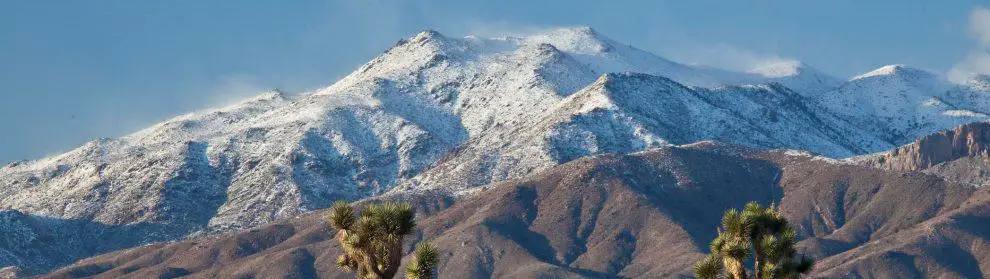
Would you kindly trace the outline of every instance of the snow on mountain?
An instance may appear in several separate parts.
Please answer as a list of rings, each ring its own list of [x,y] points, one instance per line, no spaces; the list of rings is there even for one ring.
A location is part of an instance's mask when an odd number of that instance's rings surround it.
[[[940,130],[975,121],[987,119],[986,111],[990,107],[970,101],[970,106],[959,106],[956,101],[962,101],[961,97],[948,92],[959,88],[954,86],[943,77],[933,73],[900,65],[888,65],[855,77],[835,90],[823,93],[817,97],[818,101],[833,111],[845,116],[877,134],[885,136],[890,142],[905,142]]]
[[[708,89],[686,87],[670,79],[646,74],[626,73],[603,75],[594,83],[565,99],[552,109],[524,124],[491,131],[464,144],[432,168],[396,190],[445,188],[457,190],[518,177],[584,156],[605,153],[629,153],[658,147],[683,144],[712,139],[761,148],[793,147],[840,157],[893,147],[890,143],[858,129],[806,98],[785,87],[775,85],[733,86]]]
[[[977,91],[990,91],[990,75],[975,75],[967,80],[964,86],[972,90]]]
[[[984,112],[990,111],[990,76],[984,75],[973,75],[961,84],[956,84],[947,93],[946,98],[958,106],[967,107]]]
[[[782,61],[754,69],[747,72],[764,78],[763,82],[778,82],[797,92],[809,97],[814,97],[823,92],[831,90],[840,86],[843,82],[837,78],[822,72],[809,66],[802,62],[796,61]]]
[[[582,156],[611,152],[621,153],[710,139],[763,148],[796,148],[836,157],[880,151],[905,142],[909,136],[952,126],[957,122],[985,118],[974,94],[990,94],[972,86],[956,93],[920,73],[898,69],[849,81],[831,91],[833,80],[803,64],[783,64],[745,74],[683,65],[609,39],[589,28],[567,28],[526,37],[452,38],[428,30],[404,40],[329,87],[295,96],[272,91],[231,106],[182,115],[122,138],[96,140],[67,153],[37,160],[13,163],[0,168],[0,209],[19,212],[27,219],[87,221],[101,229],[80,231],[92,240],[138,228],[151,238],[131,239],[110,246],[72,247],[74,255],[98,253],[114,247],[250,227],[326,206],[338,199],[358,199],[391,190],[438,188],[461,189],[489,182],[510,179]],[[66,263],[38,263],[36,253],[1,247],[0,266],[15,264],[38,268]],[[973,106],[957,107],[943,100],[969,99]],[[44,226],[28,228],[43,233]],[[722,85],[744,82],[756,85]]]

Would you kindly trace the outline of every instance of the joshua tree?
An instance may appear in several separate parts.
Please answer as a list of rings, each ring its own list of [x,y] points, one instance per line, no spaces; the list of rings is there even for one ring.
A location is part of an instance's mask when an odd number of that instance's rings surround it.
[[[354,208],[343,201],[338,201],[331,207],[328,220],[332,228],[337,230],[336,237],[344,250],[337,260],[338,267],[356,273],[357,278],[366,279],[392,279],[398,271],[401,260],[404,237],[415,230],[415,216],[410,204],[390,202],[367,205],[357,218]],[[432,278],[437,263],[438,253],[436,246],[424,242],[417,246],[414,257],[406,269],[406,278]]]
[[[796,233],[773,205],[765,208],[754,202],[747,204],[742,212],[732,208],[724,214],[718,236],[710,244],[711,253],[695,265],[694,269],[696,277],[710,279],[719,278],[748,279],[744,262],[749,256],[753,256],[753,265],[754,278],[760,279],[783,278],[798,278],[800,274],[809,272],[813,265],[813,261],[803,256],[798,259],[794,247],[796,240]]]
[[[418,245],[414,253],[414,258],[406,267],[406,279],[429,279],[433,278],[438,258],[438,249],[427,241]]]

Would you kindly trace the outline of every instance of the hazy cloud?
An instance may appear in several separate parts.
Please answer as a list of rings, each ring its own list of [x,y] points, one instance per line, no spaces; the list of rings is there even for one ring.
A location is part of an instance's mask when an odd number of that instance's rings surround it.
[[[787,58],[771,53],[762,53],[749,50],[722,43],[718,43],[709,46],[697,45],[690,47],[686,47],[674,52],[670,58],[686,64],[702,65],[737,71],[746,71],[765,66],[778,63],[796,61],[793,59]]]
[[[220,107],[237,103],[254,96],[260,95],[264,92],[276,88],[267,88],[259,84],[257,80],[247,75],[228,75],[220,78],[214,87],[210,89],[205,103],[205,107]]]
[[[978,42],[969,52],[963,61],[959,62],[949,73],[949,78],[956,82],[962,82],[974,74],[990,74],[990,8],[980,7],[975,7],[969,16],[969,34]]]
[[[982,46],[986,47],[990,46],[990,8],[978,7],[971,12],[969,19],[969,28],[972,33],[980,42]]]
[[[565,28],[568,26],[558,26],[554,27],[519,24],[504,21],[486,22],[476,21],[467,24],[467,33],[476,36],[486,38],[507,36],[520,37],[548,32],[560,28]]]

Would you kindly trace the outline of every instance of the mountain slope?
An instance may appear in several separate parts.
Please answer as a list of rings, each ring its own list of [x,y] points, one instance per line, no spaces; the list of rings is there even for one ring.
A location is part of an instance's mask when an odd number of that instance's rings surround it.
[[[706,252],[707,242],[716,236],[714,228],[724,209],[742,206],[746,201],[775,202],[796,226],[802,239],[799,250],[821,259],[817,275],[839,272],[832,263],[842,263],[843,267],[869,264],[869,260],[846,258],[853,252],[882,243],[897,246],[897,236],[965,210],[969,219],[956,219],[957,226],[971,233],[986,232],[987,211],[970,211],[990,206],[984,194],[974,194],[974,188],[924,175],[905,175],[898,172],[860,167],[792,151],[756,152],[720,144],[702,143],[688,146],[663,148],[630,155],[605,155],[582,158],[527,177],[491,185],[455,200],[433,192],[401,196],[419,206],[421,232],[412,237],[414,242],[422,238],[431,239],[444,251],[440,267],[441,278],[532,278],[542,276],[568,278],[603,277],[665,277],[690,275],[690,266]],[[349,277],[333,267],[333,259],[339,248],[331,237],[320,212],[241,233],[183,242],[145,246],[84,260],[73,266],[56,271],[45,278],[73,278],[83,276],[137,278],[173,273],[197,276],[247,276],[287,278],[304,274],[326,278]],[[977,260],[946,266],[921,261],[899,266],[877,266],[876,272],[895,274],[925,269],[924,276],[972,276],[990,267],[987,251],[967,236],[945,235],[942,243],[959,243],[958,257],[969,255]]]
[[[990,249],[987,243],[990,230],[987,219],[990,215],[990,190],[982,189],[973,194],[963,205],[912,227],[884,237],[829,258],[818,263],[817,274],[824,278],[842,277],[847,278],[904,278],[908,277],[921,278],[981,278],[990,272],[990,262],[987,253]]]
[[[710,139],[729,141],[749,147],[764,148],[790,147],[810,150],[840,157],[886,148],[893,145],[872,135],[864,133],[818,105],[786,88],[778,85],[719,87],[712,89],[688,88],[668,79],[650,74],[606,74],[588,87],[570,96],[551,110],[527,123],[495,129],[464,144],[433,167],[410,180],[407,185],[396,190],[445,188],[456,190],[517,177],[584,156],[602,153],[627,153],[658,147]]]

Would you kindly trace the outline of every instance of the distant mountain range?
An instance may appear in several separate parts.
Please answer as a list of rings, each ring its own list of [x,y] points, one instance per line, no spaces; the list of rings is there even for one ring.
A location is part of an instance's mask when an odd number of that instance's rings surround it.
[[[930,182],[909,182],[921,185],[958,185],[949,190],[882,188],[893,196],[915,194],[953,196],[953,202],[967,200],[985,180],[979,152],[960,151],[944,157],[929,146],[940,136],[925,136],[963,124],[987,120],[990,107],[990,78],[979,76],[958,85],[937,74],[901,65],[886,66],[847,80],[832,77],[800,62],[785,62],[742,73],[680,64],[614,41],[589,28],[569,28],[525,37],[451,38],[429,30],[399,41],[395,46],[329,87],[297,95],[271,91],[231,106],[182,115],[122,138],[96,140],[67,153],[32,161],[15,162],[0,168],[0,227],[6,231],[0,242],[0,266],[18,266],[24,275],[45,272],[88,256],[149,243],[233,233],[327,207],[333,200],[432,195],[450,196],[452,207],[436,214],[474,206],[459,201],[481,199],[491,191],[516,191],[511,181],[551,175],[569,161],[596,162],[595,155],[668,152],[697,149],[684,146],[703,141],[715,141],[752,154],[796,154],[756,150],[787,149],[822,155],[761,158],[770,165],[790,166],[779,158],[798,158],[826,166],[872,173],[863,177],[898,177],[897,171],[924,171],[935,175]],[[710,237],[724,204],[695,217],[667,216],[664,222],[674,222],[695,240],[676,263],[654,270],[634,266],[638,250],[622,249],[580,260],[589,250],[587,236],[559,236],[573,248],[522,243],[519,249],[551,249],[530,254],[544,264],[530,271],[550,274],[644,276],[651,274],[682,274],[704,248],[699,237]],[[868,235],[841,236],[841,245],[825,239],[847,221],[820,219],[822,230],[803,232],[804,243],[824,242],[816,255],[833,258],[874,238]],[[789,185],[762,178],[701,187],[713,195],[724,187],[763,187],[761,191],[785,191],[751,198],[785,204]],[[944,203],[922,209],[936,212],[898,226],[905,229],[962,205]],[[705,153],[712,166],[737,166],[720,160],[757,160],[742,154]],[[822,176],[815,186],[835,191],[841,178]],[[491,261],[469,275],[501,275]],[[502,220],[512,233],[535,220]],[[671,214],[665,205],[653,205],[641,214]],[[677,180],[719,175],[717,169],[708,174],[675,175]],[[983,138],[974,138],[970,145],[982,152]],[[492,250],[464,258],[489,259]],[[574,223],[595,213],[573,214]],[[493,234],[479,232],[477,238],[492,241]],[[816,208],[833,216],[853,214]],[[615,157],[642,161],[642,154]],[[725,173],[724,179],[734,179],[740,173]],[[453,233],[434,231],[438,238]],[[917,147],[902,146],[918,139]],[[876,231],[877,224],[861,225]],[[770,172],[746,175],[773,176]]]

